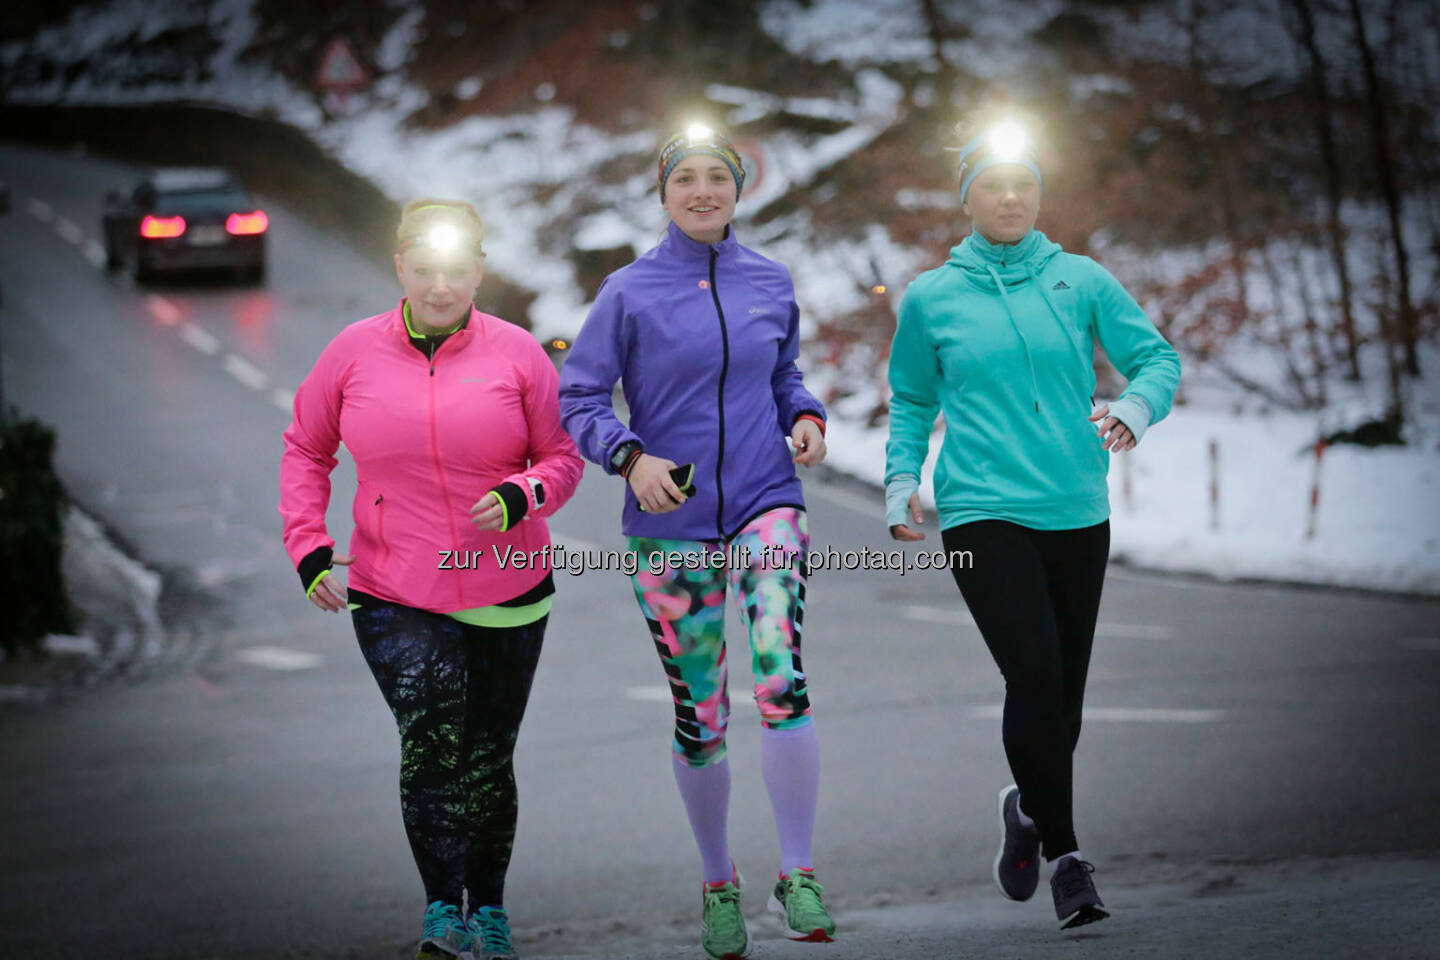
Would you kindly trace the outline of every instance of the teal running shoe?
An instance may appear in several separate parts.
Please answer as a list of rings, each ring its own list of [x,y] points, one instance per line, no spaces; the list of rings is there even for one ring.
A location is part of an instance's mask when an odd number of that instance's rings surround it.
[[[749,944],[745,921],[741,910],[740,889],[738,879],[733,882],[703,884],[702,893],[701,945],[709,960],[741,960],[748,956]]]
[[[467,922],[467,928],[470,938],[470,956],[475,960],[518,960],[518,955],[513,948],[507,914],[502,907],[484,906],[472,911]]]
[[[768,905],[790,931],[789,936],[792,940],[810,942],[832,942],[836,926],[824,904],[824,888],[815,878],[813,871],[797,868],[778,880]]]
[[[457,906],[438,900],[427,906],[422,929],[422,936],[417,949],[416,960],[438,960],[442,958],[463,958],[469,960],[468,950],[471,937]]]

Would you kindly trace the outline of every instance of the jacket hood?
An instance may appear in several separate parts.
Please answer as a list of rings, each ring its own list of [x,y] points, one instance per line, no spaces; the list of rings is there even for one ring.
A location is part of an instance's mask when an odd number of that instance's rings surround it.
[[[1064,251],[1060,245],[1050,240],[1040,230],[1032,229],[1016,244],[993,244],[977,232],[973,231],[951,250],[947,265],[961,269],[974,283],[992,292],[998,289],[994,279],[997,274],[1007,286],[1013,286],[1040,272],[1052,258]]]

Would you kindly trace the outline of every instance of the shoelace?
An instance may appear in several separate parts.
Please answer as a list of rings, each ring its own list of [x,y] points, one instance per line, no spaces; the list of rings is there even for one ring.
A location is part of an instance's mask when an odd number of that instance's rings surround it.
[[[483,949],[493,952],[513,952],[508,925],[508,915],[502,910],[483,909],[471,915],[472,927],[478,928],[478,933]]]
[[[740,894],[732,885],[720,890],[706,890],[705,897],[706,918],[715,932],[722,935],[728,935],[739,929],[738,923]],[[712,908],[717,908],[734,903],[737,909],[732,911],[720,909],[712,916],[710,912]]]
[[[1089,861],[1076,861],[1077,865],[1064,868],[1057,873],[1059,892],[1062,900],[1066,899],[1093,889],[1093,885],[1089,878],[1089,874],[1094,872],[1095,868]]]
[[[462,925],[458,908],[448,904],[440,908],[427,911],[423,926],[422,936],[429,937],[440,937],[445,935],[457,925]]]
[[[788,882],[787,899],[793,898],[796,903],[797,910],[804,911],[810,911],[823,910],[823,898],[824,888],[817,880],[801,872],[792,880]]]

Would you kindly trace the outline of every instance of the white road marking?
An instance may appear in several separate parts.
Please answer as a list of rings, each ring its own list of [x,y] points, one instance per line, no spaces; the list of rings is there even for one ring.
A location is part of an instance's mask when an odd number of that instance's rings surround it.
[[[261,370],[243,358],[235,354],[227,354],[223,362],[223,366],[227,373],[246,386],[256,390],[264,390],[268,384],[268,376]]]
[[[283,388],[276,388],[271,391],[270,397],[272,404],[284,412],[289,413],[293,412],[293,404],[295,395],[293,391]]]
[[[906,605],[901,607],[902,616],[913,621],[962,626],[974,626],[975,622],[968,610],[963,608],[947,608],[917,605]],[[1114,623],[1102,622],[1096,625],[1096,636],[1124,639],[1168,639],[1174,637],[1178,631],[1173,627],[1161,625]]]
[[[1174,627],[1162,625],[1111,623],[1097,623],[1096,635],[1119,639],[1152,639],[1156,640],[1169,639],[1176,635],[1177,631]]]
[[[253,561],[242,561],[240,562],[220,562],[208,564],[200,568],[196,575],[196,581],[203,586],[214,587],[245,578],[253,575],[262,569],[261,564]]]
[[[211,334],[192,324],[186,323],[180,327],[179,333],[182,339],[197,350],[207,355],[213,355],[219,352],[221,342]]]
[[[1189,709],[1112,708],[1093,707],[1084,707],[1083,722],[1113,722],[1184,723],[1195,724],[1216,722],[1223,719],[1226,712],[1222,710]],[[967,712],[973,719],[1000,719],[1003,715],[1003,705],[995,704],[973,707]]]
[[[73,245],[79,246],[85,241],[85,234],[83,229],[71,221],[62,217],[55,222],[55,230],[65,240]]]
[[[170,301],[158,295],[150,294],[145,297],[145,304],[151,313],[162,325],[171,326],[178,324],[182,318],[181,311]]]
[[[27,204],[27,211],[36,219],[43,223],[48,223],[53,219],[54,215],[52,208],[40,199],[31,199]]]
[[[92,240],[87,240],[82,248],[82,253],[86,260],[93,266],[97,268],[104,268],[106,264],[106,253],[102,245],[96,241]]]
[[[23,685],[0,685],[0,702],[17,702],[36,703],[44,701],[47,696],[46,690],[39,687]]]
[[[265,669],[284,671],[294,671],[317,668],[323,664],[323,658],[316,654],[276,646],[256,646],[238,650],[235,655],[236,659],[243,663]]]
[[[906,605],[901,608],[901,614],[906,618],[914,621],[955,625],[963,625],[974,626],[974,620],[968,610],[963,608],[944,608],[916,605]]]
[[[639,686],[625,688],[624,695],[626,699],[643,702],[673,702],[673,695],[669,687],[664,685],[657,686]]]

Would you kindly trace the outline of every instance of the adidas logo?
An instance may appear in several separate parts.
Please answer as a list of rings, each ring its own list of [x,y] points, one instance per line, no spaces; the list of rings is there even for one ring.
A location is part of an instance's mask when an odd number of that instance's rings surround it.
[[[1061,290],[1070,289],[1069,285],[1062,280],[1060,280],[1053,285],[1052,290]]]

